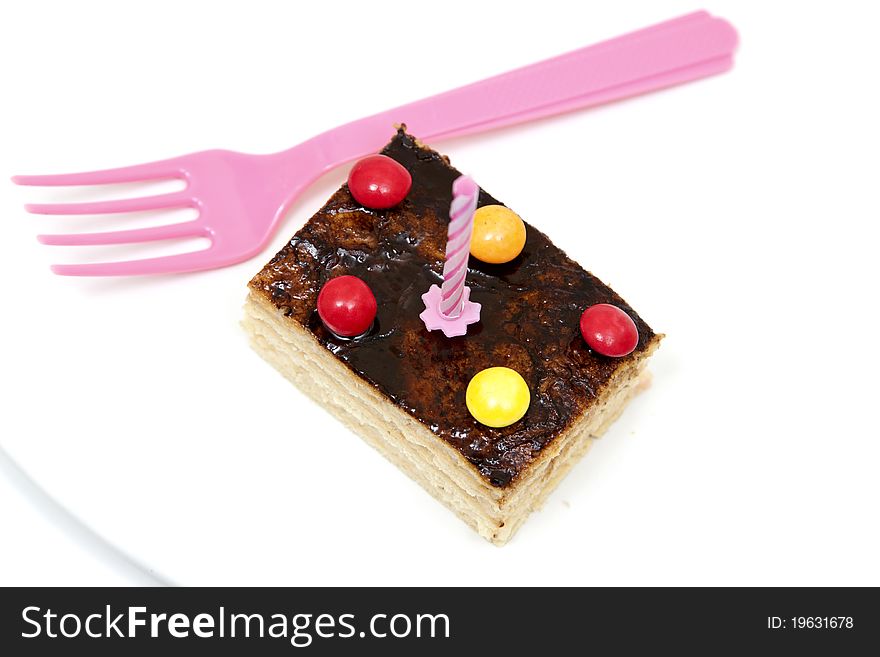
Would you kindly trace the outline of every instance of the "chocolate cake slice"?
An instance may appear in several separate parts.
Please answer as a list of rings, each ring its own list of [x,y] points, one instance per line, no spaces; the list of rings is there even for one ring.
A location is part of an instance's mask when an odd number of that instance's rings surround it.
[[[467,275],[472,300],[483,305],[480,322],[469,327],[467,336],[448,338],[438,331],[428,332],[419,317],[424,307],[421,295],[441,281],[452,181],[460,175],[444,157],[423,145],[401,128],[382,153],[402,164],[412,176],[412,188],[400,206],[376,211],[358,204],[344,184],[250,282],[244,325],[258,354],[493,543],[503,545],[618,415],[643,381],[646,361],[661,339],[616,293],[565,255],[545,235],[526,223],[526,245],[520,255],[507,264],[489,265],[470,257]],[[505,428],[489,428],[473,419],[464,401],[468,382],[479,370],[502,365],[521,373],[531,392],[531,403],[522,419]],[[315,309],[319,291],[329,279],[345,274],[358,276],[372,288],[378,303],[376,322],[367,335],[351,340],[336,337],[324,327]],[[584,309],[600,302],[618,306],[634,320],[639,334],[636,350],[620,359],[593,353],[579,333],[579,318]],[[500,204],[482,189],[477,205]]]

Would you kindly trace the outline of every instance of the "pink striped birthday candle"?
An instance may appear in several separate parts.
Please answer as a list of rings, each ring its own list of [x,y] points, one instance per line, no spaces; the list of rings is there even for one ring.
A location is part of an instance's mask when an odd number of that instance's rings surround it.
[[[448,337],[466,335],[468,325],[479,321],[481,305],[469,300],[470,288],[465,285],[474,213],[476,209],[479,192],[479,188],[473,180],[466,176],[461,176],[453,182],[452,188],[453,198],[450,209],[450,219],[447,231],[446,258],[442,274],[443,280],[442,287],[432,286],[422,297],[425,304],[425,310],[420,316],[428,330],[441,330]]]
[[[446,319],[455,319],[461,315],[462,307],[461,303],[464,291],[470,244],[473,228],[473,219],[476,208],[479,189],[472,179],[466,176],[461,176],[453,182],[453,198],[450,210],[450,220],[447,234],[446,259],[443,270],[443,281],[441,289],[440,314]]]

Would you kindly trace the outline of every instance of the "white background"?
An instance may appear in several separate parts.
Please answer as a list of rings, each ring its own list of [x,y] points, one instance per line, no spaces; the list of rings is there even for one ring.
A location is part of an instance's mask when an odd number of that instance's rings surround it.
[[[0,181],[3,221],[0,262],[3,297],[0,433],[0,584],[591,584],[879,584],[877,358],[878,87],[878,15],[870,3],[709,3],[707,9],[734,22],[742,39],[734,72],[679,88],[540,123],[437,144],[454,161],[621,293],[655,329],[668,335],[652,364],[655,380],[507,547],[491,547],[252,354],[238,325],[247,281],[345,178],[346,169],[327,174],[295,206],[269,250],[253,261],[216,272],[135,281],[66,279],[49,274],[48,263],[145,256],[169,246],[75,249],[39,246],[34,234],[138,226],[169,220],[153,216],[53,218],[26,215],[22,203],[138,195],[142,188],[102,191],[21,189]],[[566,3],[544,2],[349,3],[6,3],[0,11],[0,175],[73,171],[135,163],[217,146],[258,153],[282,149],[337,124],[699,8],[692,2]]]

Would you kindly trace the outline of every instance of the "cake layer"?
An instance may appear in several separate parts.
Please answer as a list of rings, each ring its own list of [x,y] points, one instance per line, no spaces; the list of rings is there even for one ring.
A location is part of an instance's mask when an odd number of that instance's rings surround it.
[[[513,487],[501,488],[493,486],[472,467],[451,444],[440,440],[424,425],[361,378],[319,343],[309,331],[293,323],[262,296],[251,291],[246,304],[244,326],[256,351],[299,388],[345,424],[484,537],[497,545],[505,544],[533,510],[537,509],[570,469],[586,452],[595,437],[599,436],[619,414],[644,381],[646,357],[635,360],[619,371],[598,397],[592,412],[584,415],[568,429],[562,433]]]
[[[412,189],[402,204],[389,210],[371,210],[357,203],[343,185],[251,282],[251,306],[264,308],[283,329],[300,338],[307,336],[329,357],[375,393],[374,402],[392,405],[409,419],[408,427],[425,441],[434,440],[436,449],[455,452],[485,486],[474,485],[466,493],[511,502],[522,493],[517,489],[563,452],[564,438],[581,433],[605,413],[601,405],[622,398],[619,387],[632,385],[636,371],[660,339],[623,299],[568,257],[542,233],[526,223],[526,244],[521,254],[508,264],[489,265],[470,258],[467,277],[472,300],[483,305],[481,321],[470,327],[466,336],[450,339],[437,332],[428,332],[418,317],[423,308],[421,296],[433,284],[440,284],[452,183],[459,174],[444,157],[418,143],[402,129],[382,152],[400,162],[412,175]],[[498,365],[512,368],[522,374],[531,392],[531,405],[523,418],[509,427],[494,429],[479,424],[467,411],[464,397],[468,380],[482,369]],[[379,306],[376,324],[366,336],[353,340],[340,339],[324,329],[316,312],[317,294],[327,280],[346,273],[363,279],[375,293]],[[593,354],[580,336],[577,324],[582,310],[595,303],[612,303],[631,315],[639,332],[639,346],[627,357],[616,359]],[[491,509],[482,517],[475,511],[470,524],[490,523],[501,518]],[[500,203],[481,189],[479,205]],[[523,510],[537,498],[530,493]],[[268,359],[278,366],[279,354]]]

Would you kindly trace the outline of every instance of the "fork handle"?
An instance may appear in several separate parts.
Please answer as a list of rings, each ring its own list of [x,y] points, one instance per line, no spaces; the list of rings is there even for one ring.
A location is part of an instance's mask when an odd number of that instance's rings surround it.
[[[728,22],[700,11],[452,90],[343,125],[313,138],[314,144],[323,155],[325,170],[376,151],[384,145],[393,125],[404,122],[411,133],[426,141],[465,135],[536,119],[616,100],[722,72],[730,68],[738,34]]]

